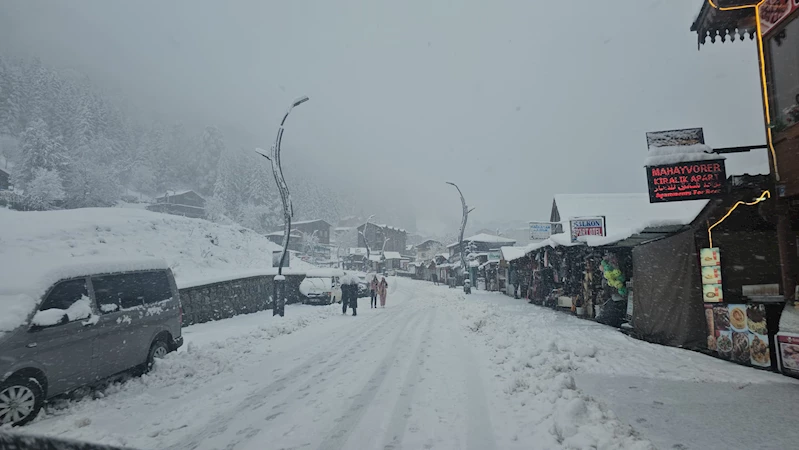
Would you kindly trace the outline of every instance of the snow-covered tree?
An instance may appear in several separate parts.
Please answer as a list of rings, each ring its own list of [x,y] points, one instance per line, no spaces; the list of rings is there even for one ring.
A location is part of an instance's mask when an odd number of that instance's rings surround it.
[[[62,187],[62,182],[58,174],[55,170],[50,170],[43,168],[35,168],[33,171],[33,177],[26,187],[23,199],[25,206],[30,209],[39,210],[51,209],[56,202],[64,198],[64,191]]]
[[[33,179],[36,169],[58,170],[63,169],[67,161],[65,152],[60,140],[51,138],[47,125],[42,119],[37,119],[21,134],[20,145],[22,156],[21,164],[16,173],[18,184],[24,187]]]

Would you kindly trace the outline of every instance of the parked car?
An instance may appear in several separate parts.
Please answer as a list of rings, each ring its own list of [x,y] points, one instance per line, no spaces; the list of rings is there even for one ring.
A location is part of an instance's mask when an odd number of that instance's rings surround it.
[[[155,359],[179,348],[183,342],[181,331],[182,315],[178,291],[172,272],[163,261],[145,263],[70,267],[56,271],[43,295],[35,296],[21,291],[15,294],[5,286],[0,286],[0,306],[20,319],[18,324],[8,320],[0,320],[0,424],[22,425],[34,419],[47,399],[133,369],[139,372],[150,371]],[[135,266],[137,270],[115,269]]]
[[[322,304],[327,305],[340,302],[342,298],[342,294],[340,281],[340,277],[344,275],[343,271],[336,269],[318,269],[306,272],[306,278],[300,283],[299,290],[303,297],[303,304]]]

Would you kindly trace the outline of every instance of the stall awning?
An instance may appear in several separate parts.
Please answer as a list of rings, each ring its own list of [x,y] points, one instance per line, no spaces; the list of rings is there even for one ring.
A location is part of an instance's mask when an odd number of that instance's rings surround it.
[[[719,38],[723,43],[728,39],[733,40],[743,40],[748,35],[749,39],[753,39],[756,32],[755,15],[754,8],[746,8],[728,11],[724,11],[715,8],[707,0],[703,0],[701,9],[690,30],[698,33],[698,47],[706,43],[708,37],[713,44]],[[714,4],[720,8],[751,5],[754,0],[715,0]]]
[[[664,238],[679,232],[690,227],[681,225],[674,225],[672,226],[668,226],[647,228],[626,238],[607,245],[609,247],[632,247]]]

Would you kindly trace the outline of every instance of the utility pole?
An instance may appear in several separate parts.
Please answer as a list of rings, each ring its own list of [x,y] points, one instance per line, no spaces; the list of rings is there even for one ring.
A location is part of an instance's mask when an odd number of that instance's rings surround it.
[[[272,302],[273,306],[273,315],[277,315],[284,316],[285,311],[285,278],[282,273],[282,269],[287,255],[291,229],[291,221],[293,214],[293,207],[290,196],[289,190],[283,175],[280,156],[282,138],[284,131],[284,127],[286,120],[293,108],[309,100],[306,95],[295,100],[287,110],[280,124],[275,142],[271,149],[271,154],[267,155],[262,149],[255,149],[258,154],[270,160],[275,181],[282,199],[284,218],[284,225],[283,248],[279,261],[278,274],[274,277]]]

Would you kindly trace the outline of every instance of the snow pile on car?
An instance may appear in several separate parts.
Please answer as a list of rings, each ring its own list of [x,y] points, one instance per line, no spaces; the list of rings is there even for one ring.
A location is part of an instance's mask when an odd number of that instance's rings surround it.
[[[0,273],[0,333],[11,331],[23,323],[40,302],[47,289],[60,280],[98,273],[103,273],[138,270],[167,269],[168,265],[163,259],[140,259],[132,258],[121,260],[104,257],[93,257],[60,255],[55,251],[49,252],[45,249],[31,251],[23,245],[13,247],[13,241],[3,239],[4,246],[0,244],[0,257],[6,258],[14,263],[6,265]],[[41,316],[39,325],[43,326],[53,320],[57,323],[66,311],[59,310]],[[4,215],[0,209],[0,225]],[[8,228],[9,234],[13,236],[13,229]],[[63,311],[56,319],[57,311]]]

